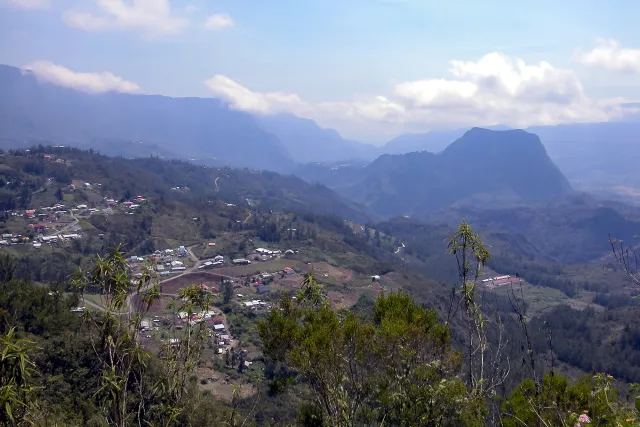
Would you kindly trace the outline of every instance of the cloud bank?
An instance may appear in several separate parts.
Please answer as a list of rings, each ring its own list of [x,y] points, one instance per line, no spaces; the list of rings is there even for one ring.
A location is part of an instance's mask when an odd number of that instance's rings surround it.
[[[95,94],[116,91],[114,92],[132,93],[139,92],[140,88],[137,84],[126,80],[109,72],[91,73],[75,72],[63,66],[57,65],[48,61],[36,61],[23,67],[24,70],[33,72],[37,79],[41,81],[89,93]]]
[[[592,50],[585,52],[577,52],[576,59],[584,65],[591,67],[597,67],[611,70],[634,73],[640,73],[640,49],[622,48],[618,42],[614,40],[597,39],[596,45]]]
[[[329,124],[338,121],[350,120],[403,125],[411,125],[423,128],[502,124],[518,127],[525,127],[533,125],[549,125],[567,122],[590,122],[607,120],[609,116],[605,110],[606,102],[592,100],[585,93],[581,83],[573,71],[557,68],[545,61],[530,64],[494,51],[474,61],[453,60],[445,78],[429,78],[399,83],[390,88],[389,93],[359,98],[349,101],[309,103],[296,94],[279,92],[255,92],[226,76],[218,75],[204,82],[213,94],[229,103],[232,108],[258,114],[271,114],[288,112]]]

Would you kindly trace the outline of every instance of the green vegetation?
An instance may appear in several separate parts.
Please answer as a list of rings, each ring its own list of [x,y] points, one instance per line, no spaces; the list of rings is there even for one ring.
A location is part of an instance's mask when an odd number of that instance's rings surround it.
[[[452,234],[449,226],[427,225],[403,218],[376,224],[349,222],[336,215],[310,214],[306,209],[323,200],[301,199],[294,188],[267,174],[204,167],[155,159],[111,159],[88,152],[40,147],[28,152],[11,152],[0,157],[0,172],[26,183],[29,208],[57,202],[60,190],[66,203],[103,208],[105,197],[123,201],[141,195],[146,199],[136,211],[116,206],[112,214],[87,214],[80,222],[83,238],[39,247],[17,243],[0,249],[0,329],[7,351],[1,368],[17,377],[0,384],[14,421],[6,413],[0,422],[60,425],[293,425],[522,425],[538,419],[540,426],[573,425],[586,410],[594,425],[630,425],[637,415],[626,395],[631,383],[640,381],[640,333],[634,322],[638,317],[636,277],[629,261],[613,255],[570,265],[548,256],[525,236],[501,231],[495,223],[480,226],[485,243],[465,221]],[[276,309],[250,309],[237,303],[232,283],[225,283],[214,301],[196,285],[161,296],[158,276],[146,265],[129,272],[125,255],[141,255],[180,245],[189,246],[200,259],[222,254],[225,259],[251,257],[251,265],[210,270],[235,277],[248,299],[264,299]],[[221,343],[205,322],[175,322],[174,312],[199,313],[214,304],[235,343]],[[291,298],[286,290],[299,289],[296,276],[275,276],[270,294],[258,296],[248,282],[255,273],[280,271],[288,266],[305,275],[302,292]],[[2,230],[27,235],[27,224],[40,220],[4,213]],[[514,275],[514,287],[486,288],[479,280],[493,273]],[[547,253],[562,250],[561,235],[588,220],[563,221],[563,231],[548,242]],[[262,261],[254,258],[259,247],[294,251]],[[70,312],[85,297],[105,309]],[[141,332],[143,318],[160,315],[151,331]],[[18,204],[19,188],[7,184],[8,199]],[[205,185],[224,171],[218,190]],[[102,183],[99,189],[82,187],[86,181]],[[72,192],[63,182],[78,184]]]

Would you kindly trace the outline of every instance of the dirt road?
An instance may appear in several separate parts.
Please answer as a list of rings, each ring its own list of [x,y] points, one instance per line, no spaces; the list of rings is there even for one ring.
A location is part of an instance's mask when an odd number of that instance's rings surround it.
[[[252,213],[250,211],[249,214],[245,220],[244,219],[243,224],[246,224],[248,220],[252,217]]]

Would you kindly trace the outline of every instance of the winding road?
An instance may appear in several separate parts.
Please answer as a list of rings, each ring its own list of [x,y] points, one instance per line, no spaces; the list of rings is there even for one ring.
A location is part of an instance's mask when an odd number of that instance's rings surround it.
[[[251,218],[252,214],[250,211],[249,214],[247,217],[243,222],[243,224],[246,224],[249,219]]]

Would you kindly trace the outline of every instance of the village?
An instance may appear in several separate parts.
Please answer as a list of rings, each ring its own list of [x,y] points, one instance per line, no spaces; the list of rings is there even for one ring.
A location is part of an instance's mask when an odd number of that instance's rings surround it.
[[[139,195],[131,200],[127,200],[119,202],[111,198],[105,197],[97,202],[88,203],[82,203],[75,205],[67,203],[57,203],[51,206],[44,206],[18,211],[9,210],[3,213],[9,218],[21,219],[25,230],[19,233],[3,233],[0,242],[0,246],[23,245],[29,244],[34,248],[40,248],[44,244],[48,245],[65,243],[83,237],[81,222],[87,220],[93,215],[103,215],[107,216],[117,214],[133,215],[136,209],[146,202],[145,198]],[[85,190],[99,188],[101,184],[82,183],[81,187]],[[76,184],[71,184],[64,190],[66,194],[75,192],[77,188]],[[94,190],[93,194],[99,194]]]

